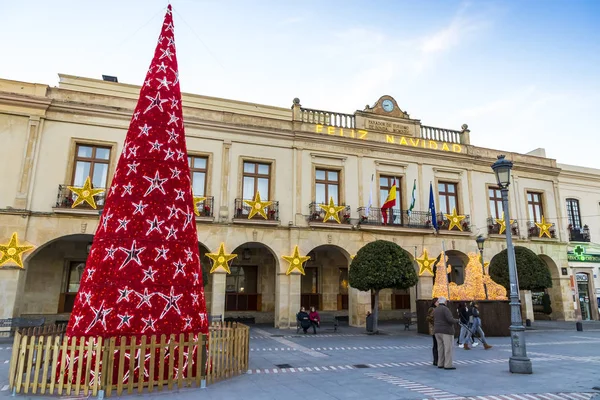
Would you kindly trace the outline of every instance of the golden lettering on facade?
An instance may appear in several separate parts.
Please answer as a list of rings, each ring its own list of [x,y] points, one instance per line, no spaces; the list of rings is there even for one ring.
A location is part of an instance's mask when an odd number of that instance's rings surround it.
[[[438,150],[457,153],[462,153],[462,146],[459,144],[455,144],[444,142],[440,142],[433,140],[428,140],[420,138],[416,138],[387,134],[383,135],[374,133],[375,136],[368,136],[370,131],[364,130],[357,130],[353,129],[329,126],[325,128],[322,124],[315,124],[315,133],[322,134],[326,133],[326,135],[352,138],[354,139],[367,140],[368,137],[374,139],[374,141],[379,141],[387,143],[410,147],[419,147],[425,149]]]

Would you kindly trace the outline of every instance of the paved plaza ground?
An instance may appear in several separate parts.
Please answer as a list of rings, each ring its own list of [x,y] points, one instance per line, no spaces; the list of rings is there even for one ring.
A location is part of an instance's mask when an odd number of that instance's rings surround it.
[[[509,338],[489,338],[493,348],[486,351],[480,346],[469,351],[455,348],[455,370],[451,371],[436,368],[431,365],[431,340],[429,336],[416,334],[414,325],[408,332],[399,324],[382,324],[383,335],[365,335],[364,329],[342,326],[337,333],[326,329],[315,335],[297,335],[295,330],[280,330],[265,326],[251,326],[250,370],[244,375],[211,385],[205,389],[190,389],[142,396],[146,398],[191,399],[321,399],[493,399],[581,399],[600,398],[600,390],[592,389],[600,386],[600,322],[584,323],[584,332],[577,332],[573,322],[535,322],[526,335],[528,353],[533,363],[533,375],[513,375],[508,372],[508,359],[511,353]],[[0,341],[0,399],[11,396],[7,386],[8,364],[11,343]],[[20,398],[48,398],[39,396],[16,396]]]

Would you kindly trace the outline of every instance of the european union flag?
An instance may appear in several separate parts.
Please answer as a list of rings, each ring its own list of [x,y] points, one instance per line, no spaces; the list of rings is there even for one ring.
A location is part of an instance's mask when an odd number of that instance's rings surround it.
[[[436,231],[438,230],[437,216],[436,213],[435,203],[432,185],[431,181],[430,183],[430,187],[429,204],[429,210],[431,213],[431,218],[432,224]]]

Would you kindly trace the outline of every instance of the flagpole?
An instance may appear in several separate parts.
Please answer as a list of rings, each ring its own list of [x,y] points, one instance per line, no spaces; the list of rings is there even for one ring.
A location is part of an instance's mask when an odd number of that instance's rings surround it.
[[[449,275],[447,271],[446,257],[445,250],[445,242],[446,241],[442,240],[442,252],[443,250],[442,256],[445,272],[447,275],[447,284],[448,302],[450,299],[450,294],[449,285],[450,279],[448,275]]]

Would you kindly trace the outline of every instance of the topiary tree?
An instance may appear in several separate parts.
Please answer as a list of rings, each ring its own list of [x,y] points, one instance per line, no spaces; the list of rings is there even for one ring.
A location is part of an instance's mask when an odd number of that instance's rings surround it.
[[[517,270],[519,290],[542,290],[552,287],[552,281],[550,272],[543,260],[529,249],[521,246],[514,247]],[[505,249],[493,257],[489,266],[489,274],[492,279],[499,284],[510,290],[509,286],[510,284],[509,279],[507,250]]]
[[[389,288],[404,289],[410,288],[416,284],[418,280],[417,274],[408,253],[398,245],[392,242],[381,240],[377,240],[367,244],[359,250],[352,262],[349,269],[349,285],[361,291],[373,291],[375,298],[375,306],[373,312],[373,321],[374,319],[373,331],[377,332],[379,294],[380,290]]]

